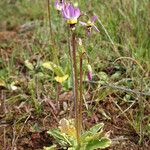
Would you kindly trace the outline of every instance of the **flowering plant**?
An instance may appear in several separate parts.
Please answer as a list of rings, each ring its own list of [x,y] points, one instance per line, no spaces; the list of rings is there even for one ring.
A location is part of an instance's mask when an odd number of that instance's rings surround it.
[[[76,134],[76,132],[74,120],[61,119],[59,123],[59,128],[52,130],[48,131],[48,133],[54,137],[58,143],[59,144],[59,148],[62,147],[60,148],[71,150],[95,150],[99,148],[102,149],[109,147],[111,143],[111,141],[108,137],[109,134],[108,133],[104,134],[103,131],[104,124],[102,123],[100,123],[94,126],[87,131],[86,131],[81,134],[80,145],[78,145]],[[54,148],[54,145],[50,147],[45,147],[44,150],[50,150],[50,148]]]
[[[82,88],[83,80],[83,59],[86,53],[86,51],[80,50],[82,51],[78,54],[76,47],[76,38],[75,25],[76,25],[81,14],[80,9],[75,7],[70,3],[65,3],[63,0],[63,3],[59,3],[59,7],[61,4],[61,11],[63,18],[68,22],[66,23],[70,25],[71,30],[70,45],[70,55],[72,72],[73,88],[74,97],[75,113],[75,119],[73,120],[62,119],[59,123],[59,127],[56,129],[48,131],[48,133],[54,137],[56,139],[59,146],[64,149],[73,150],[94,150],[99,148],[102,149],[110,146],[111,142],[111,140],[107,137],[110,135],[103,133],[103,128],[104,124],[102,123],[98,124],[91,128],[87,131],[83,131],[82,128],[82,118],[83,96],[83,92]],[[93,27],[98,33],[99,31],[98,29],[94,24],[97,19],[96,15],[95,17],[94,15],[92,19],[87,21],[88,22],[81,22],[80,20],[80,24],[87,28],[88,34],[92,33],[90,32]],[[88,80],[92,80],[92,69],[90,65],[88,64],[87,68],[88,68],[87,76]],[[52,147],[46,148],[44,149],[47,150],[55,149],[56,146],[53,145]],[[78,79],[78,71],[79,71],[80,77],[79,76],[80,81],[80,85]],[[55,6],[56,8],[56,3],[58,6],[58,1],[56,1]],[[62,76],[65,80],[67,77]],[[82,48],[82,44],[78,44],[81,46]],[[61,78],[56,78],[57,80]],[[76,58],[79,56],[79,59]],[[79,66],[79,70],[78,69],[78,65]]]

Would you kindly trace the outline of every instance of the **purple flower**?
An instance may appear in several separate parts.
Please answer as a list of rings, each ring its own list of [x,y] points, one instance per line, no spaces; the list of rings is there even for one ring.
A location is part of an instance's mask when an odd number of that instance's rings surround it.
[[[92,79],[92,72],[88,72],[87,75],[88,80],[91,81]]]
[[[83,26],[85,26],[88,33],[89,36],[91,32],[92,27],[93,28],[98,32],[101,32],[99,30],[94,24],[97,19],[97,16],[93,16],[92,19],[93,20],[87,20],[89,21],[85,22],[80,21],[80,24]]]
[[[74,27],[74,26],[77,22],[80,15],[80,9],[79,8],[75,8],[72,4],[68,3],[65,5],[64,6],[62,9],[62,14],[65,19],[66,19],[68,24],[72,27]]]
[[[87,72],[87,77],[90,82],[92,79],[92,70],[91,65],[88,64],[87,67],[88,71]]]
[[[65,4],[64,0],[56,0],[54,4],[54,5],[56,9],[56,10],[61,11],[63,7]]]

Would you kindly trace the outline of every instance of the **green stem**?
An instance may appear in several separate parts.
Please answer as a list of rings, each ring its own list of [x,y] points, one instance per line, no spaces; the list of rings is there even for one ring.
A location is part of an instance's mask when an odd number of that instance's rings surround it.
[[[75,102],[75,120],[76,128],[77,140],[79,146],[80,144],[80,134],[79,119],[80,119],[79,116],[79,106],[78,91],[78,80],[77,67],[76,52],[76,40],[75,38],[76,36],[74,32],[72,34],[72,51],[73,61],[74,77],[74,86],[75,94],[74,92],[75,96],[74,94]]]

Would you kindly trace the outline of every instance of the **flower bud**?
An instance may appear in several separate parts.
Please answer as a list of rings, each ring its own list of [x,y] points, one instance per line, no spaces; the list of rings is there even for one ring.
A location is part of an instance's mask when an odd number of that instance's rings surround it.
[[[88,64],[87,67],[88,71],[87,72],[87,77],[90,82],[92,79],[92,70],[91,65]]]

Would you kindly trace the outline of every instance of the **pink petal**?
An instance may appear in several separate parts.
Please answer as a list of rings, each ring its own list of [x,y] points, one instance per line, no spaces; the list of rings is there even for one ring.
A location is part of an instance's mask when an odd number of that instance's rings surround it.
[[[71,4],[68,8],[68,13],[71,19],[72,18],[75,16],[75,10],[73,6]]]
[[[98,28],[94,25],[92,27],[98,32],[100,32]]]
[[[93,16],[91,21],[94,22],[96,21],[98,17],[97,16]]]
[[[77,17],[77,19],[80,15],[80,9],[78,8],[77,7],[74,11],[75,15],[74,13],[75,17]]]
[[[87,23],[80,21],[78,22],[83,26],[87,26]]]
[[[69,3],[65,5],[64,5],[62,9],[62,14],[65,19],[70,19],[70,14],[69,10],[70,4]]]

